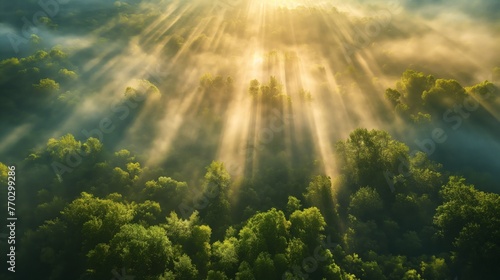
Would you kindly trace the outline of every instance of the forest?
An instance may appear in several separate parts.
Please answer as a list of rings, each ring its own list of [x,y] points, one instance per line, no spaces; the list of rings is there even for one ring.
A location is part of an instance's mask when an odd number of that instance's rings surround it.
[[[2,2],[0,26],[0,138],[1,280],[95,280],[232,280],[355,280],[427,280],[498,279],[500,274],[500,187],[497,180],[500,169],[500,3],[496,0],[461,1],[307,0],[126,0],[122,1],[26,0]]]

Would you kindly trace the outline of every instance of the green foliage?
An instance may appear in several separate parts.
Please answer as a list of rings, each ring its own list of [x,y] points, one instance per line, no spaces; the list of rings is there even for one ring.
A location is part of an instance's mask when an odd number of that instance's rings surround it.
[[[10,58],[0,61],[0,86],[5,89],[2,93],[3,101],[0,105],[0,115],[4,118],[14,123],[21,123],[29,117],[42,114],[49,117],[49,122],[54,122],[53,118],[62,119],[66,117],[64,111],[58,106],[54,106],[54,95],[59,95],[67,91],[68,83],[78,81],[65,78],[58,71],[64,69],[68,71],[67,74],[78,74],[74,71],[67,70],[75,68],[70,61],[66,53],[62,49],[56,48],[49,50],[39,49],[29,56],[16,58]],[[40,38],[33,33],[30,38],[30,43],[33,49],[38,49],[37,45],[40,44]]]
[[[445,260],[445,259],[432,256],[430,260],[428,262],[424,262],[422,261],[420,265],[420,269],[422,272],[422,277],[425,279],[445,279],[449,278],[450,272],[447,264]]]
[[[100,244],[88,254],[90,262],[96,264],[96,275],[106,275],[105,271],[100,271],[99,263],[105,263],[117,267],[126,267],[132,271],[128,274],[142,276],[145,280],[148,277],[158,276],[164,273],[173,260],[173,251],[171,243],[167,237],[164,229],[157,226],[146,228],[140,225],[134,224],[128,224],[123,226],[117,234],[109,241],[109,245],[104,244]],[[187,261],[182,258],[179,265],[176,261],[174,267],[180,271],[184,272],[185,269],[190,269],[186,265]]]
[[[225,80],[224,77],[220,75],[216,75],[214,78],[210,73],[205,73],[200,79],[200,87],[206,90],[208,89],[213,90],[221,90],[225,87],[231,85],[230,78],[231,77],[227,77]]]
[[[361,219],[365,221],[370,220],[375,220],[379,218],[383,209],[383,202],[380,196],[376,190],[372,188],[368,187],[363,187],[351,196],[348,211],[359,219]]]
[[[186,255],[181,255],[178,259],[174,261],[174,271],[176,278],[176,279],[185,280],[194,280],[198,279],[198,273],[199,273],[196,267],[192,263],[190,258]]]
[[[477,98],[481,98],[486,100],[493,101],[497,99],[498,97],[498,87],[494,84],[488,81],[484,81],[480,83],[470,87],[465,88],[466,91],[474,97]]]
[[[213,266],[221,271],[228,273],[228,275],[234,274],[238,267],[239,261],[238,250],[237,252],[238,246],[238,241],[235,237],[231,237],[226,239],[223,241],[216,241],[212,246],[212,250]]]
[[[419,124],[426,124],[431,122],[431,116],[432,115],[420,112],[419,112],[415,115],[411,114],[410,117],[414,123]]]
[[[42,41],[42,39],[38,36],[35,34],[31,34],[30,38],[30,42],[34,45],[39,45]]]
[[[458,177],[450,177],[449,181],[440,192],[444,200],[443,204],[438,207],[434,218],[434,222],[439,229],[439,233],[453,251],[455,260],[455,264],[459,267],[463,274],[471,277],[479,274],[483,278],[489,278],[497,276],[500,269],[493,263],[500,250],[498,242],[500,235],[500,197],[498,194],[486,193],[476,190],[474,186],[465,184],[465,179]]]
[[[138,100],[142,100],[146,98],[157,98],[161,97],[161,93],[157,86],[152,83],[149,80],[143,79],[133,81],[135,85],[127,87],[125,90],[124,96],[128,99]]]
[[[462,166],[448,150],[467,152],[457,141],[480,146],[498,139],[497,134],[477,142],[468,127],[496,131],[500,67],[493,68],[492,82],[486,81],[464,88],[458,80],[441,79],[419,71],[406,70],[395,86],[384,91],[387,100],[408,126],[400,126],[380,103],[380,86],[404,66],[388,47],[345,58],[344,39],[365,41],[358,31],[373,33],[371,20],[381,21],[378,15],[364,18],[342,11],[289,3],[298,1],[244,1],[232,8],[214,8],[210,1],[132,1],[62,7],[56,36],[46,35],[57,27],[50,17],[37,16],[36,1],[5,1],[5,26],[19,27],[19,19],[27,17],[37,28],[22,27],[22,38],[23,56],[0,60],[1,113],[0,184],[6,194],[8,166],[14,164],[18,172],[16,208],[18,212],[16,255],[19,272],[15,277],[0,275],[0,279],[110,279],[123,271],[137,279],[254,279],[455,279],[498,279],[500,208],[498,195],[482,192],[458,177],[448,178],[448,173],[422,153],[409,154],[409,146],[429,135],[424,129],[442,127],[451,137],[431,156],[458,175]],[[424,59],[412,61],[416,67],[471,82],[484,71],[436,68],[428,58],[443,52],[423,49]],[[382,45],[390,47],[390,39],[406,39],[413,21],[396,27],[397,16],[380,35]],[[455,106],[467,104],[479,100],[480,105],[468,124]],[[328,154],[332,144],[350,128],[363,126],[391,128],[394,138],[384,131],[359,128],[336,144],[334,153]],[[113,134],[97,130],[104,117],[113,120]],[[68,129],[79,133],[50,138],[44,146],[41,138]],[[448,125],[456,125],[460,116],[465,124],[457,138]],[[71,49],[40,49],[57,42],[74,45]],[[56,162],[66,167],[64,175],[55,174],[50,165]],[[334,162],[335,172],[327,176],[322,173],[328,162]],[[163,73],[143,73],[158,61]],[[231,159],[226,166],[221,162],[209,162],[215,158]],[[84,128],[95,137],[81,139]],[[483,168],[472,159],[466,167]],[[442,116],[452,109],[452,123]],[[381,10],[375,2],[366,11]],[[338,29],[341,36],[324,36]],[[317,268],[308,270],[311,260],[316,261]],[[260,80],[237,80],[252,75]],[[202,71],[212,71],[193,81]],[[425,37],[428,28],[417,29]],[[244,14],[257,11],[258,17]],[[240,148],[252,148],[239,154]]]
[[[52,138],[48,140],[46,149],[51,157],[60,161],[64,161],[68,155],[74,155],[79,153],[82,146],[81,142],[76,140],[72,134],[67,134],[62,136],[58,139]],[[98,148],[97,144],[93,139],[86,147],[89,152],[94,148]]]
[[[62,78],[70,80],[76,80],[78,78],[78,74],[77,76],[76,72],[63,68],[64,69],[60,69],[58,73]]]
[[[62,216],[69,226],[84,235],[85,240],[83,243],[84,246],[92,246],[96,244],[110,239],[115,235],[122,225],[125,225],[133,219],[133,210],[125,205],[113,201],[108,199],[102,199],[96,198],[90,194],[86,193],[82,193],[80,198],[76,199],[61,212]]]
[[[299,92],[299,96],[301,100],[309,102],[313,100],[312,96],[310,92],[303,89],[300,89]]]
[[[185,253],[186,252],[190,256],[194,263],[201,272],[206,272],[211,255],[211,247],[210,240],[212,232],[210,227],[205,225],[200,225],[199,218],[197,212],[193,213],[188,220],[179,219],[175,212],[171,212],[167,220],[167,224],[164,226],[167,232],[167,236],[176,244],[180,245]]]
[[[402,279],[405,280],[418,280],[422,279],[420,275],[415,269],[412,269],[407,271]]]
[[[230,175],[226,170],[223,163],[214,161],[207,167],[207,171],[205,175],[205,180],[203,186],[204,194],[208,201],[208,205],[202,212],[202,218],[206,223],[217,231],[213,233],[215,238],[221,238],[230,223],[230,212],[229,193]]]
[[[302,207],[302,205],[299,199],[293,196],[289,196],[286,208],[286,213],[289,215],[296,211],[301,209]]]
[[[427,194],[420,196],[415,193],[410,193],[408,194],[397,194],[394,202],[392,206],[393,216],[398,223],[405,228],[412,229],[418,229],[431,222],[431,218],[434,212],[436,205],[432,202]]]
[[[291,102],[290,98],[284,91],[284,87],[282,83],[274,76],[270,76],[268,83],[261,84],[257,79],[251,80],[249,88],[249,93],[258,100],[265,104],[276,107],[276,106],[280,106]]]
[[[169,177],[160,177],[156,180],[151,180],[146,182],[145,186],[142,190],[142,194],[144,198],[150,200],[159,202],[165,209],[163,213],[168,213],[167,210],[174,210],[175,204],[182,200],[187,193],[188,189],[188,185],[184,182],[180,182],[176,181]],[[129,154],[122,150],[121,153],[121,157],[129,158]]]
[[[257,279],[276,279],[276,272],[274,262],[272,259],[270,254],[266,252],[261,252],[263,253],[260,253],[255,261],[254,266],[254,274]]]
[[[90,138],[82,143],[70,134],[48,140],[45,150],[35,152],[26,161],[33,165],[48,159],[64,161],[70,156],[79,155],[89,160],[89,164],[80,166],[82,174],[94,174],[99,177],[83,183],[95,185],[75,199],[64,193],[62,184],[40,189],[34,197],[39,203],[33,219],[39,225],[24,235],[23,242],[26,247],[19,253],[22,261],[30,262],[44,279],[88,278],[93,279],[108,279],[112,270],[124,267],[127,274],[144,279],[301,279],[300,273],[316,279],[451,279],[450,272],[457,271],[466,276],[477,275],[486,279],[497,273],[494,262],[498,249],[500,200],[498,195],[478,191],[459,177],[451,177],[444,187],[440,165],[430,161],[423,152],[409,156],[407,146],[394,140],[384,131],[357,129],[345,140],[337,143],[337,156],[341,161],[341,174],[333,183],[329,176],[320,175],[302,183],[303,201],[287,193],[280,199],[281,207],[249,214],[250,218],[233,221],[231,191],[234,185],[223,163],[214,161],[208,166],[198,194],[206,198],[206,205],[185,218],[179,218],[179,202],[193,195],[186,184],[143,168],[141,159],[126,149],[111,153],[107,161],[105,147],[97,138]],[[398,173],[402,158],[408,171],[392,193],[384,176],[384,167]],[[316,260],[318,267],[306,273],[304,263]],[[0,164],[0,180],[6,181],[7,166]],[[259,209],[256,201],[247,205]]]
[[[41,79],[38,84],[33,84],[33,87],[38,90],[43,91],[49,92],[52,91],[58,91],[60,87],[59,83],[49,78],[44,78],[46,79]]]
[[[256,280],[252,272],[251,267],[248,262],[244,261],[240,264],[240,265],[236,274],[236,278],[234,279],[241,280]]]
[[[301,265],[301,262],[306,258],[308,254],[308,250],[307,246],[304,242],[304,241],[298,238],[292,238],[288,243],[285,254],[290,263],[290,264],[297,265]]]
[[[161,208],[159,203],[147,200],[143,203],[137,205],[135,209],[135,215],[134,220],[138,223],[145,225],[143,226],[152,225],[156,225],[160,222]]]
[[[463,103],[464,98],[467,96],[464,88],[455,80],[436,79],[434,85],[430,89],[426,90],[422,93],[422,99],[425,104],[430,104],[433,106],[439,105],[445,107],[452,107],[456,103]]]
[[[177,34],[176,34],[171,37],[166,46],[167,48],[167,52],[171,53],[169,54],[174,54],[178,52],[183,46],[185,42],[185,39],[181,36]]]
[[[103,147],[103,144],[96,138],[91,137],[87,139],[86,142],[81,145],[83,152],[87,155],[95,156],[102,151]]]
[[[395,105],[399,104],[400,100],[401,94],[400,92],[394,89],[388,88],[385,93],[386,98],[392,102]]]
[[[258,93],[259,95],[260,87],[260,82],[256,79],[252,80],[251,80],[249,89],[249,93],[254,97],[257,97]]]
[[[271,76],[269,80],[268,84],[263,84],[261,87],[261,91],[264,97],[276,97],[282,94],[283,92],[283,85],[279,82],[275,76]]]
[[[394,174],[400,174],[399,169],[400,162],[409,162],[409,148],[402,143],[392,139],[388,133],[383,131],[377,130],[355,129],[346,141],[339,141],[336,146],[336,149],[342,172],[346,177],[348,185],[359,186],[374,186],[382,197],[386,197],[390,191],[384,176],[385,172],[390,172]]]
[[[0,183],[4,185],[7,183],[7,179],[9,170],[8,166],[3,163],[0,162]]]
[[[321,212],[321,214],[325,217],[327,222],[331,225],[336,224],[339,218],[337,211],[338,211],[337,207],[332,190],[332,186],[330,177],[325,176],[316,176],[309,184],[304,195],[304,197],[309,206],[313,206],[318,208]]]
[[[210,270],[207,275],[207,280],[229,280],[229,279],[224,273],[220,271],[216,271]]]
[[[306,244],[313,245],[315,241],[324,237],[322,234],[325,228],[326,223],[318,208],[313,207],[311,208],[307,208],[302,211],[298,210],[291,214],[290,219],[291,226],[290,227],[290,231],[291,235],[299,238]]]
[[[429,90],[435,85],[436,79],[431,75],[425,75],[424,73],[411,70],[406,70],[402,75],[400,82],[397,83],[397,88],[402,94],[402,98],[410,104],[420,104],[422,95],[425,91]]]
[[[456,106],[463,106],[466,104],[473,107],[471,100],[481,103],[481,100],[491,102],[495,102],[498,97],[498,89],[496,85],[488,81],[485,81],[469,87],[462,87],[459,82],[453,79],[437,79],[430,75],[425,75],[424,73],[412,70],[406,70],[399,81],[397,82],[396,89],[390,88],[386,89],[385,96],[394,107],[395,111],[405,119],[415,124],[424,126],[441,120],[444,112],[450,109],[457,110]]]
[[[258,213],[249,219],[239,233],[239,237],[240,241],[238,250],[242,259],[251,263],[255,260],[260,252],[268,252],[272,254],[280,253],[284,253],[286,247],[287,239],[289,234],[290,222],[286,220],[284,213],[274,208],[264,213]]]
[[[63,50],[56,48],[54,48],[50,50],[49,55],[52,58],[57,60],[61,60],[67,58],[68,55]]]

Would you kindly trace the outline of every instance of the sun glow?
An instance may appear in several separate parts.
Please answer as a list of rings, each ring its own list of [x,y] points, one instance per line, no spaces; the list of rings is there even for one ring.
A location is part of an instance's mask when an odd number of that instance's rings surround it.
[[[108,81],[97,93],[89,96],[85,102],[60,129],[67,129],[83,117],[103,106],[110,107],[123,97],[124,84],[128,84],[138,77],[156,78],[156,85],[167,98],[161,99],[162,105],[149,101],[132,122],[126,135],[120,144],[126,146],[138,141],[149,150],[147,166],[155,166],[169,160],[175,153],[176,149],[183,137],[193,138],[200,137],[188,119],[204,113],[207,108],[206,100],[209,94],[221,119],[221,125],[216,133],[220,136],[213,140],[218,147],[216,157],[226,163],[234,177],[255,173],[263,163],[264,151],[277,141],[281,142],[289,165],[293,164],[292,155],[319,161],[320,172],[334,177],[337,168],[333,156],[333,143],[361,124],[370,128],[377,126],[375,109],[363,94],[363,90],[356,87],[356,80],[352,73],[348,73],[346,60],[355,60],[368,77],[376,76],[380,70],[367,66],[377,64],[369,61],[370,53],[345,57],[342,40],[352,35],[351,24],[345,16],[331,10],[306,10],[315,7],[328,7],[327,3],[322,2],[277,0],[273,1],[248,1],[234,7],[214,6],[212,15],[207,15],[198,20],[186,36],[173,31],[179,23],[193,19],[198,6],[195,1],[185,5],[179,1],[169,2],[159,10],[145,5],[143,13],[152,13],[157,16],[124,48],[118,45],[103,52],[82,68],[91,73],[91,80],[98,84],[103,78]],[[249,95],[248,90],[251,80],[256,79],[262,84],[268,81],[270,77],[275,77],[282,85],[282,94],[288,97],[275,111],[275,115],[269,115],[267,105],[258,102]],[[318,47],[308,45],[303,38],[310,36],[323,36],[317,30],[318,26],[309,30],[301,26],[302,18],[311,16],[318,17],[321,28],[333,38],[329,53],[338,58],[338,64],[332,64],[325,54],[313,51]],[[200,78],[206,73],[231,77],[233,83],[229,99],[220,92],[208,92],[199,88]],[[147,120],[151,110],[157,111],[163,116],[147,127],[154,127],[156,138],[147,140],[141,137],[141,128]],[[112,31],[117,21],[111,19],[109,23],[94,32],[96,36]],[[183,79],[175,86],[169,84],[168,79],[171,72]],[[301,147],[312,141],[315,147],[312,151]],[[155,63],[160,64],[153,75],[148,72]],[[353,87],[349,95],[343,94],[343,87]],[[239,65],[237,73],[228,71],[235,65]],[[107,62],[102,66],[100,61],[105,58]],[[335,122],[331,122],[332,112],[335,116]]]

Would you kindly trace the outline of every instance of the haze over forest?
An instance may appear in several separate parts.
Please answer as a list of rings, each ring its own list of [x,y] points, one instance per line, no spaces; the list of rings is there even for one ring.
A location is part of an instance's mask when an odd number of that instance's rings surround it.
[[[8,209],[12,170],[15,165],[16,237],[15,274],[2,266],[1,279],[111,279],[496,279],[500,273],[500,190],[497,179],[500,168],[500,2],[496,0],[461,1],[369,0],[332,1],[312,0],[192,0],[98,1],[26,0],[1,3],[0,38],[0,175],[2,209]],[[9,260],[7,245],[0,255],[3,265]],[[10,233],[3,227],[0,238],[3,242]]]

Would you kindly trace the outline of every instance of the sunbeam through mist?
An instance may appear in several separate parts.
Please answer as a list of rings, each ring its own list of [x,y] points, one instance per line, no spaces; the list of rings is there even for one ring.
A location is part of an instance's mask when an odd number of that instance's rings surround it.
[[[500,84],[500,6],[496,0],[461,1],[363,0],[152,0],[96,1],[29,0],[2,3],[0,26],[0,86],[3,97],[0,107],[0,186],[7,223],[0,235],[9,245],[2,254],[2,279],[93,279],[414,279],[496,279],[499,274],[500,190],[495,178],[500,168]]]

